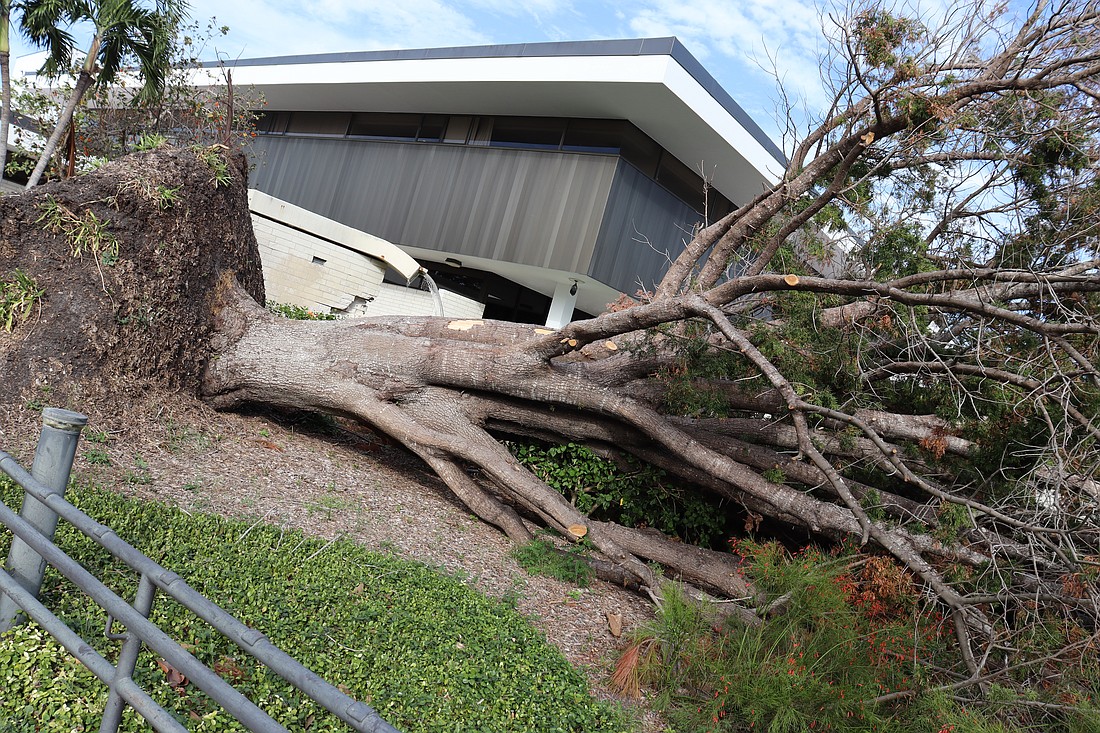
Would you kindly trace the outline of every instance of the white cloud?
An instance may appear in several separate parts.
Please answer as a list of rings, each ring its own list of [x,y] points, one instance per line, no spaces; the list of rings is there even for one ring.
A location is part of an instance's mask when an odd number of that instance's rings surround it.
[[[676,35],[707,68],[718,66],[721,61],[733,61],[730,74],[719,80],[739,101],[738,88],[744,81],[749,87],[771,86],[773,68],[790,93],[805,100],[813,108],[824,102],[819,71],[819,50],[823,43],[821,9],[807,0],[742,0],[736,3],[725,0],[697,0],[690,4],[675,0],[648,0],[634,7],[620,5],[619,12],[624,15],[633,33],[646,36]]]
[[[405,0],[401,2],[364,2],[353,0],[325,0],[313,5],[290,5],[264,0],[237,0],[230,4],[215,0],[194,0],[191,10],[192,18],[201,19],[216,15],[218,22],[230,26],[231,32],[224,44],[240,51],[243,58],[261,56],[476,44],[490,42],[490,38],[476,27],[474,21],[455,6],[439,0]]]
[[[569,0],[527,0],[522,3],[518,3],[513,0],[470,0],[469,5],[475,8],[503,15],[516,16],[527,14],[537,17],[544,17],[569,11],[573,11],[573,3]]]

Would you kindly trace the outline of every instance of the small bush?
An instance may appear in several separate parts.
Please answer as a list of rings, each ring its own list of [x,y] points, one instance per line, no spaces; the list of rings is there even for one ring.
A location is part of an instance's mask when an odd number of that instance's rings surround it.
[[[1072,733],[1100,730],[1095,713],[1100,696],[1100,666],[1094,658],[1080,657],[1073,673],[1043,686],[1012,689],[991,683],[985,691],[943,688],[960,678],[937,673],[958,656],[950,621],[924,603],[916,582],[892,558],[851,553],[843,546],[830,553],[811,547],[792,554],[776,543],[736,542],[735,551],[745,559],[744,573],[777,607],[759,627],[719,618],[711,607],[703,607],[670,587],[655,620],[635,635],[612,676],[612,683],[628,694],[644,683],[652,689],[652,700],[676,731],[766,731],[773,733],[812,731],[882,731],[886,733],[1005,733],[1038,730]],[[1062,648],[1066,639],[1041,640],[1038,623],[1033,648]]]
[[[267,305],[268,310],[275,314],[289,319],[298,320],[337,320],[338,316],[330,313],[326,313],[316,312],[301,306],[285,303],[269,302]]]
[[[517,459],[550,486],[564,495],[585,515],[631,527],[646,526],[702,546],[718,546],[732,534],[733,528],[729,513],[718,500],[668,480],[663,471],[634,461],[629,462],[629,470],[623,470],[612,461],[601,457],[585,446],[573,443],[558,445],[513,442],[507,444]]]

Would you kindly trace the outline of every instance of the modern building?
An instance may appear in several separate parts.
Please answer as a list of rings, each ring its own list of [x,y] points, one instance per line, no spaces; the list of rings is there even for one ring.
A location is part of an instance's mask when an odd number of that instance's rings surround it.
[[[621,295],[653,287],[699,221],[712,220],[753,197],[782,173],[784,154],[675,38],[643,39],[324,54],[239,60],[228,64],[235,88],[253,88],[267,100],[252,149],[255,160],[251,186],[271,197],[394,244],[423,265],[443,292],[462,297],[464,318],[480,306],[485,317],[561,325],[578,314],[596,314]],[[387,296],[349,292],[336,307],[356,298],[354,311],[374,315],[390,307]],[[308,263],[319,278],[339,262],[310,250]],[[404,290],[405,276],[389,267],[384,281]],[[209,68],[209,84],[222,84],[223,69]],[[345,242],[326,243],[347,253],[356,249]],[[297,274],[308,281],[309,266]]]
[[[234,86],[263,94],[266,103],[251,150],[255,162],[250,203],[270,298],[307,307],[365,315],[441,312],[449,316],[498,318],[559,326],[580,315],[598,313],[622,295],[652,288],[700,222],[715,220],[777,180],[784,166],[783,153],[675,38],[643,39],[324,54],[238,60],[228,64]],[[196,70],[198,85],[223,85],[226,68],[210,66]]]

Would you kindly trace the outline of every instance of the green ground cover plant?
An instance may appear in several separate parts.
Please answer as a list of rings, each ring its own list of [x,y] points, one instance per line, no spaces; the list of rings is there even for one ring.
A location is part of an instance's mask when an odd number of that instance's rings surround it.
[[[16,324],[26,320],[31,314],[36,303],[45,295],[45,291],[37,285],[34,279],[21,270],[17,268],[6,278],[0,280],[0,326],[6,333],[11,333]]]
[[[267,309],[277,315],[294,320],[338,320],[337,316],[330,313],[317,312],[295,304],[273,302],[269,301],[267,304]]]
[[[180,573],[188,582],[331,682],[371,705],[402,731],[621,731],[628,727],[618,712],[592,699],[583,677],[514,610],[431,568],[372,552],[347,541],[330,542],[260,523],[185,512],[162,504],[128,499],[94,487],[71,487],[69,499],[164,566]],[[0,637],[0,730],[21,730],[37,721],[41,732],[95,729],[107,690],[33,623]],[[273,675],[175,602],[159,595],[151,619],[291,730],[341,731],[347,728]],[[151,652],[144,652],[138,664],[137,682],[195,731],[235,731],[244,729],[190,683],[179,684]],[[109,656],[117,652],[117,643],[103,640],[105,616],[68,582],[49,570],[42,599],[59,616]],[[124,597],[132,599],[137,580],[95,544],[62,521],[57,534],[58,544]],[[17,508],[20,493],[7,481],[0,483],[0,499]],[[144,722],[128,711],[123,730],[146,730]],[[6,555],[10,534],[0,534],[0,553]]]

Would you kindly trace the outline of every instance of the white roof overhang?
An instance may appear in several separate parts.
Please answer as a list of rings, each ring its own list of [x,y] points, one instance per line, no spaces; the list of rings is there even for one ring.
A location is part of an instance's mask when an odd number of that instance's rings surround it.
[[[509,55],[513,46],[287,57],[236,61],[230,66],[235,87],[251,87],[263,94],[269,110],[355,111],[627,119],[682,162],[703,175],[734,203],[743,203],[777,180],[783,170],[782,153],[674,39],[645,39],[631,44],[663,44],[668,53],[597,53],[602,46],[617,51],[626,41],[536,45],[522,48],[527,55]],[[197,70],[211,86],[224,83],[220,68]],[[572,56],[565,52],[571,47],[586,46],[587,53]],[[538,55],[543,47],[554,50],[550,55]]]

